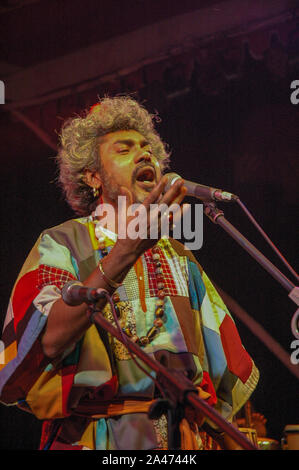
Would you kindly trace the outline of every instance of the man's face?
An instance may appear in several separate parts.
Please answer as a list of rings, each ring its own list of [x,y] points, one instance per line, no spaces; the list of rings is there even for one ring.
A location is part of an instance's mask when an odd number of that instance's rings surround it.
[[[123,186],[127,188],[131,191],[134,203],[142,203],[148,194],[161,179],[161,170],[158,160],[153,155],[149,144],[143,136],[138,132],[134,130],[123,130],[106,134],[100,139],[99,152],[101,163],[101,169],[99,173],[99,177],[101,183],[103,202],[115,203],[120,192],[120,187]]]

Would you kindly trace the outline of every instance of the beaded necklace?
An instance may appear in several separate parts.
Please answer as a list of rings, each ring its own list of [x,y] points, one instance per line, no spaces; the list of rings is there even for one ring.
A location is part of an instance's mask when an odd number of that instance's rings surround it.
[[[164,306],[164,302],[166,294],[163,273],[161,265],[160,248],[156,244],[150,251],[154,264],[154,269],[156,276],[158,295],[155,304],[155,320],[153,321],[153,325],[148,331],[145,336],[139,337],[135,334],[133,334],[129,328],[123,328],[123,332],[130,338],[130,340],[136,343],[140,346],[145,346],[152,342],[159,332],[164,323],[163,318],[165,313]],[[99,244],[99,248],[101,252],[104,258],[108,253],[104,235],[103,234],[102,227],[98,224],[95,225],[95,234]],[[114,307],[118,317],[122,314],[119,307],[120,297],[117,291],[111,296],[114,303]]]

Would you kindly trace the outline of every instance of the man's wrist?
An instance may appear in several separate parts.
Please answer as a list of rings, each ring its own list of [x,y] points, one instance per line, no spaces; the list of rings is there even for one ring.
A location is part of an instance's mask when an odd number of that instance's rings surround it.
[[[125,267],[132,267],[137,260],[140,256],[140,254],[138,254],[134,251],[128,251],[122,244],[117,241],[110,253],[112,255],[116,256],[119,264]]]
[[[121,283],[117,282],[114,280],[108,277],[104,270],[103,266],[102,265],[102,260],[100,260],[98,264],[98,267],[104,280],[109,287],[113,289],[116,289],[121,286]]]

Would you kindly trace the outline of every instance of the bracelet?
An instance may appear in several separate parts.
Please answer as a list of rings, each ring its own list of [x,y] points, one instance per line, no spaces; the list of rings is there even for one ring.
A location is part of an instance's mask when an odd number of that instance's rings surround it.
[[[115,281],[107,277],[103,269],[102,262],[102,260],[101,259],[98,263],[98,267],[101,272],[103,278],[108,285],[112,288],[117,288],[121,286],[122,284],[123,283],[118,283]]]

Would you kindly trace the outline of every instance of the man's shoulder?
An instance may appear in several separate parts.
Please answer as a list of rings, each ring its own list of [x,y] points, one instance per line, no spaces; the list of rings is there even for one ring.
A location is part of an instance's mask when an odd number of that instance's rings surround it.
[[[194,255],[190,250],[186,248],[184,244],[177,240],[172,238],[170,238],[168,239],[172,247],[176,252],[179,256],[187,257],[191,261],[198,264],[198,262]]]
[[[52,234],[66,232],[70,233],[73,231],[77,230],[81,227],[86,227],[91,218],[87,217],[82,217],[80,218],[75,218],[69,219],[61,223],[54,226],[47,228],[42,231],[42,236],[43,234],[47,234],[54,233]]]
[[[86,243],[90,243],[89,227],[88,226],[91,220],[90,217],[84,217],[80,218],[75,218],[67,220],[59,224],[46,229],[42,231],[40,238],[43,239],[46,237],[49,237],[59,244],[70,246],[76,246],[79,242],[82,243],[86,240]]]

